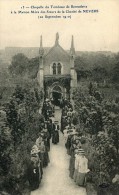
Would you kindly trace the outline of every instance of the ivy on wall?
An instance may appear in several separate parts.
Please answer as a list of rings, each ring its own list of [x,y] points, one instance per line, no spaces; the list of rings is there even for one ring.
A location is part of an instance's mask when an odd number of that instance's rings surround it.
[[[55,82],[57,82],[64,87],[68,89],[70,85],[70,81],[71,79],[72,78],[68,77],[63,78],[65,77],[60,78],[62,77],[58,78],[52,77],[47,77],[46,79],[45,77],[44,84],[45,88],[46,86],[50,86]]]

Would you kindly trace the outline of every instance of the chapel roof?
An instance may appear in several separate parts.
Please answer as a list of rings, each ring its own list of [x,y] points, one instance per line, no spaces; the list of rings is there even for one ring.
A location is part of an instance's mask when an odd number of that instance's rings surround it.
[[[46,59],[51,58],[49,59],[53,58],[54,62],[56,59],[58,61],[62,60],[69,61],[70,59],[70,55],[66,52],[68,51],[66,51],[60,46],[59,41],[59,35],[57,32],[56,37],[55,43],[54,46],[48,51],[49,52],[45,54],[44,57]]]

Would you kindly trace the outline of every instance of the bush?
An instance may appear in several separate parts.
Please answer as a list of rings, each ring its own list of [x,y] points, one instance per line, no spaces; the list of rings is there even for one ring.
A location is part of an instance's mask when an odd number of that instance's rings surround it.
[[[32,83],[32,88],[29,86],[26,90],[25,86],[21,86],[17,85],[11,97],[9,102],[6,104],[5,109],[5,116],[2,123],[0,123],[0,137],[1,135],[0,144],[1,145],[0,152],[0,178],[2,181],[0,185],[1,189],[13,195],[21,195],[24,190],[24,186],[28,187],[27,182],[26,174],[26,170],[30,157],[30,150],[39,134],[41,127],[40,125],[43,118],[39,113],[39,106],[42,100],[41,97],[41,93],[37,87],[37,84],[33,85]]]
[[[118,153],[119,147],[119,143],[118,139],[119,135],[118,129],[119,123],[119,114],[118,110],[119,104],[115,101],[102,99],[102,94],[99,92],[98,87],[94,88],[93,83],[89,86],[89,92],[87,95],[84,90],[84,92],[79,90],[75,91],[73,95],[74,95],[75,109],[78,114],[77,118],[79,118],[80,124],[79,123],[80,129],[83,129],[82,134],[87,137],[82,140],[82,146],[89,160],[89,168],[91,171],[88,176],[90,182],[94,183],[96,188],[101,184],[105,183],[110,184],[112,181],[113,176],[114,178],[114,174],[118,173],[119,169],[119,163],[118,165],[119,160]]]

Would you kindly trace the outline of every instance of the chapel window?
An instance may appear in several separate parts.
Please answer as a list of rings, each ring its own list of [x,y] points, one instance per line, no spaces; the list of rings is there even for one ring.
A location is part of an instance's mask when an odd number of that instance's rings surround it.
[[[56,63],[53,63],[53,75],[56,75]]]
[[[61,64],[59,62],[57,65],[57,73],[60,74],[61,74]]]

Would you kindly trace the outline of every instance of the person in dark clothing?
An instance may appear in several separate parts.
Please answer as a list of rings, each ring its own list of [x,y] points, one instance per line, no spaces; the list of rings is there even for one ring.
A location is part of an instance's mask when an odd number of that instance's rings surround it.
[[[52,143],[57,144],[59,141],[59,128],[58,121],[54,121],[56,122],[53,124],[53,130],[52,139]]]
[[[61,131],[63,134],[63,131],[68,124],[67,121],[67,117],[66,116],[62,116],[61,119]]]
[[[27,173],[28,180],[29,182],[31,192],[32,190],[36,190],[38,188],[41,181],[40,172],[39,166],[39,162],[37,157],[35,153],[33,156],[32,154],[31,160],[28,166]]]
[[[70,135],[69,134],[67,141],[65,145],[67,149],[67,154],[70,155],[71,140],[72,136]]]
[[[50,139],[51,139],[52,131],[52,121],[53,120],[49,119],[47,121],[47,129],[50,135]]]

